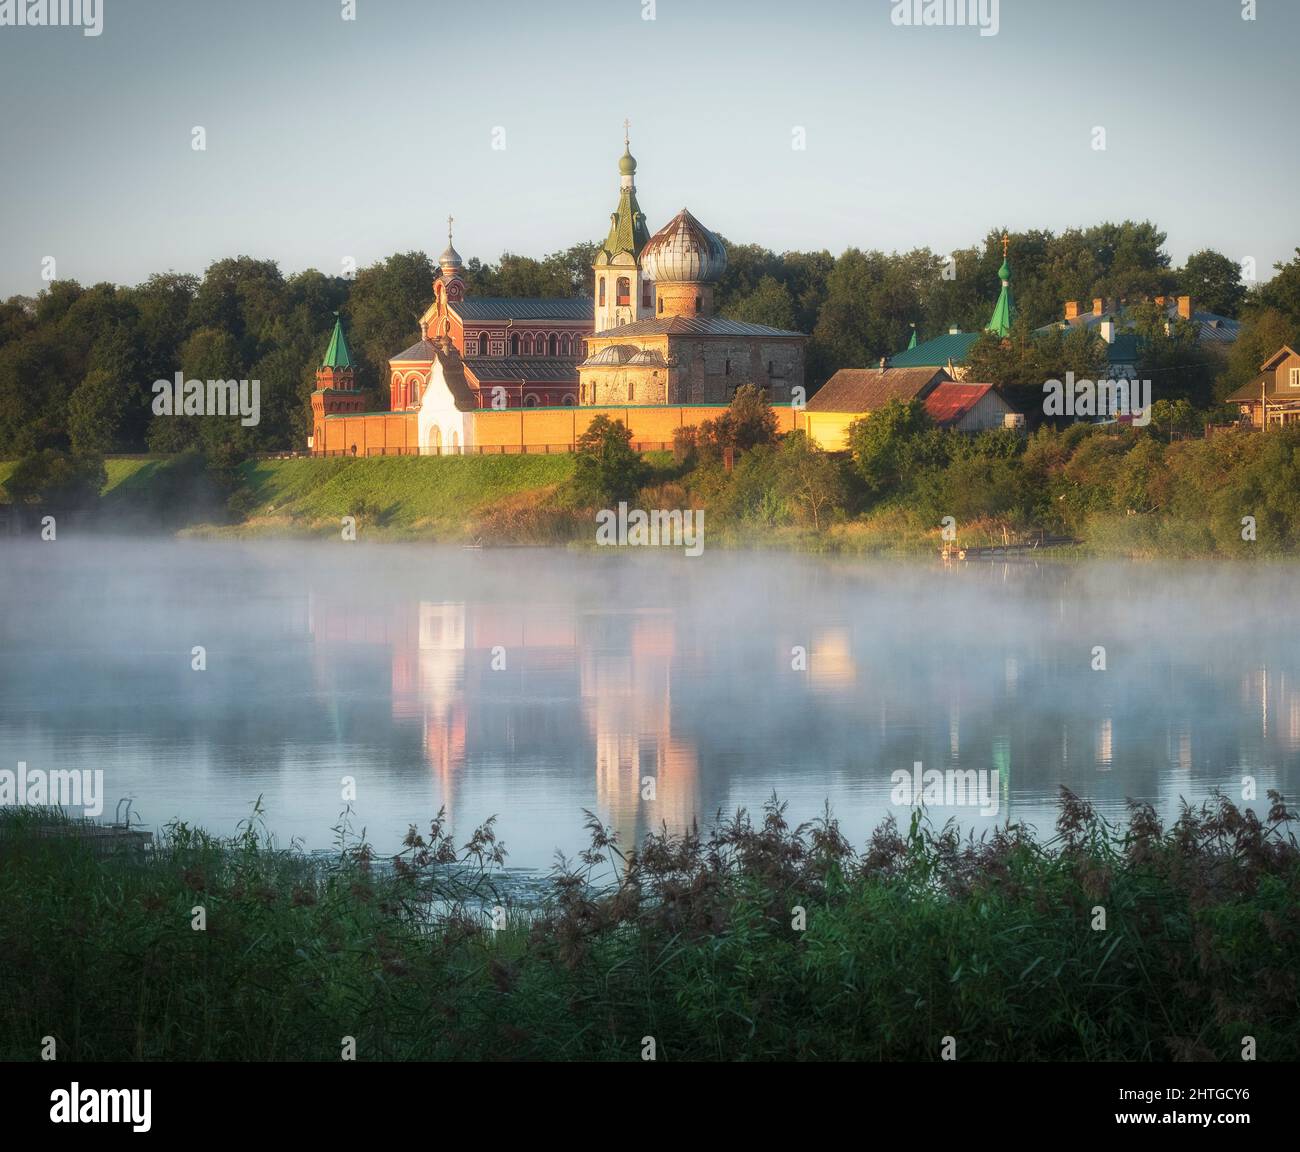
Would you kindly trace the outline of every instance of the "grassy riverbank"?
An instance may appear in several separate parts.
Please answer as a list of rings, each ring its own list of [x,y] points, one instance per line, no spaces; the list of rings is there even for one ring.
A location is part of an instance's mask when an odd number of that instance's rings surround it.
[[[380,867],[367,847],[344,838],[328,860],[270,850],[256,820],[227,842],[183,826],[170,829],[152,854],[98,857],[77,837],[40,835],[33,812],[0,814],[0,1059],[36,1060],[44,1036],[56,1038],[59,1060],[336,1060],[351,1036],[359,1059],[640,1059],[651,1036],[657,1060],[938,1059],[949,1036],[958,1060],[1240,1060],[1248,1036],[1265,1062],[1300,1058],[1300,856],[1280,801],[1263,820],[1222,800],[1162,830],[1149,808],[1134,808],[1128,828],[1112,829],[1067,793],[1053,841],[1043,844],[1016,827],[976,845],[942,829],[881,827],[861,852],[844,842],[833,820],[791,830],[775,805],[758,820],[729,820],[704,837],[657,837],[626,858],[593,819],[591,847],[572,870],[555,874],[542,905],[523,910],[493,886],[503,858],[489,824],[457,848],[440,824],[410,837],[394,867]],[[489,921],[499,903],[506,926],[494,932]]]

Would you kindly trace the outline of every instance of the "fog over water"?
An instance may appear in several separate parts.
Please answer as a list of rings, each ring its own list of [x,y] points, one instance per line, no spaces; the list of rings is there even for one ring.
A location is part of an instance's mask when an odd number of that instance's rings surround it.
[[[363,543],[246,543],[63,538],[0,542],[0,769],[103,769],[107,819],[120,796],[155,830],[174,818],[229,833],[261,793],[277,841],[327,849],[341,808],[342,777],[356,778],[356,822],[385,853],[445,804],[460,838],[494,812],[513,866],[541,867],[582,845],[582,808],[592,809],[629,841],[666,821],[671,828],[780,795],[796,821],[818,815],[825,799],[857,845],[891,811],[906,825],[908,806],[891,803],[891,773],[914,766],[990,772],[996,816],[970,805],[932,808],[977,830],[1011,818],[1051,830],[1061,783],[1118,816],[1127,796],[1152,802],[1166,818],[1218,787],[1239,798],[1243,774],[1257,777],[1260,809],[1268,787],[1295,798],[1300,757],[1300,626],[1291,614],[1295,565],[977,564],[882,563],[710,550],[692,560],[671,549],[487,550]],[[206,671],[191,669],[193,647],[206,649]],[[1106,670],[1093,670],[1095,647],[1104,646]]]

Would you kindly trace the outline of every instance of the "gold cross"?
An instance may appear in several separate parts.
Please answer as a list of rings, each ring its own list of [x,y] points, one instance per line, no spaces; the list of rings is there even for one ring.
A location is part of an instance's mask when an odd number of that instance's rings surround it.
[[[454,220],[453,216],[449,215],[447,219],[448,227],[448,239],[450,244],[452,240],[452,227]]]
[[[630,147],[630,140],[629,136],[630,124],[630,119],[625,118],[624,124],[625,132],[625,147]]]
[[[1008,254],[1009,238],[1008,234],[1004,232],[1003,240],[1004,262],[1007,258]]]

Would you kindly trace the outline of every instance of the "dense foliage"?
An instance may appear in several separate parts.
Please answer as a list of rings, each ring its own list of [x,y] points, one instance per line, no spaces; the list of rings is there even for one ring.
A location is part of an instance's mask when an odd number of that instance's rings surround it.
[[[935,1060],[951,1036],[956,1060],[1241,1061],[1246,1036],[1262,1062],[1300,1059],[1300,862],[1291,813],[1274,793],[1264,814],[1220,798],[1163,826],[1149,805],[1132,804],[1127,827],[1113,827],[1064,789],[1055,837],[1044,843],[1015,823],[973,841],[915,811],[905,831],[889,818],[860,850],[846,841],[832,815],[793,829],[775,798],[756,821],[742,811],[705,833],[661,831],[634,850],[589,817],[590,846],[531,894],[504,882],[505,853],[490,820],[458,847],[441,812],[424,833],[411,826],[399,856],[384,862],[341,821],[333,858],[275,851],[255,818],[231,841],[176,824],[152,853],[103,853],[38,809],[0,814],[0,1058],[34,1061],[51,1035],[60,1060],[339,1060],[344,1036],[355,1039],[355,1059],[645,1059],[652,1038],[655,1060]]]

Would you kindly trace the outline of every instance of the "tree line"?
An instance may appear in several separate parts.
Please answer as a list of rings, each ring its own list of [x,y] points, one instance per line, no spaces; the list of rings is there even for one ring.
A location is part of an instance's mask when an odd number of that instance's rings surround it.
[[[429,304],[436,265],[421,251],[394,254],[345,278],[310,270],[286,276],[274,261],[242,256],[215,261],[201,277],[165,271],[134,287],[57,280],[35,297],[14,296],[0,304],[0,454],[13,458],[48,451],[88,455],[195,450],[227,462],[255,452],[301,449],[310,430],[309,395],[337,311],[342,315],[369,409],[387,407],[386,361],[419,338],[418,317]],[[1061,318],[1064,301],[1191,294],[1200,308],[1242,318],[1246,329],[1224,362],[1195,351],[1194,331],[1165,331],[1155,314],[1143,317],[1150,365],[1161,369],[1156,395],[1204,408],[1255,373],[1262,358],[1300,336],[1300,254],[1263,285],[1242,284],[1235,260],[1206,249],[1174,269],[1155,224],[1126,222],[1065,231],[1012,233],[1009,245],[1020,324],[1008,343],[983,339],[972,352],[973,376],[1009,387],[1041,385],[1044,370],[1096,365],[1100,349],[1084,338],[1030,339],[1032,329]],[[980,243],[955,253],[867,251],[775,253],[759,246],[726,243],[730,261],[714,297],[721,315],[810,333],[808,379],[813,389],[839,368],[868,366],[906,347],[914,328],[922,341],[956,327],[977,332],[987,320],[998,293],[1002,230],[992,229]],[[471,258],[464,269],[473,296],[573,296],[591,294],[594,243],[582,243],[539,259],[506,253],[494,264]],[[151,385],[179,372],[189,379],[260,379],[261,422],[246,428],[236,419],[154,416]]]

